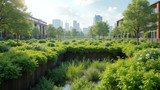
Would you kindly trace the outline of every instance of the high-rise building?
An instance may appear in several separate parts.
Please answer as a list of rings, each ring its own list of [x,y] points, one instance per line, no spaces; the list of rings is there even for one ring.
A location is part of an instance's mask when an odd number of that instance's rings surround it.
[[[65,30],[69,30],[70,28],[69,27],[69,23],[67,21],[65,24]]]
[[[73,23],[73,28],[77,30],[78,32],[80,29],[80,25],[81,24],[77,23],[78,22],[74,20]]]
[[[102,21],[102,16],[98,15],[95,15],[93,22],[93,26],[94,25],[99,21]]]
[[[61,20],[57,19],[53,19],[53,22],[52,23],[55,28],[57,28],[61,26],[63,29],[63,22]]]

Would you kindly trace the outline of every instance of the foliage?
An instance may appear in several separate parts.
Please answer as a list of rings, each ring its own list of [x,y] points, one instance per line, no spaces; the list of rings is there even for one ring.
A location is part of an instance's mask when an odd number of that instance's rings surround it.
[[[144,38],[149,38],[150,36],[150,32],[145,32],[144,34]]]
[[[84,78],[80,78],[75,80],[74,81],[74,82],[70,87],[71,90],[94,90],[94,84],[85,80]]]
[[[55,83],[55,85],[64,84],[64,80],[66,79],[66,71],[67,69],[65,64],[66,63],[62,64],[58,67],[52,70],[48,70],[46,74],[46,77],[51,80],[51,81]]]
[[[109,32],[109,25],[104,22],[100,21],[101,22],[97,22],[93,27],[94,27],[93,30],[95,35],[99,36],[99,40],[100,38],[100,36],[107,36]]]
[[[32,35],[34,38],[38,38],[40,34],[40,31],[38,27],[36,26],[35,26],[32,31]]]
[[[73,37],[77,36],[77,30],[73,28],[71,34]]]
[[[10,47],[7,46],[3,44],[0,44],[0,53],[9,51]]]
[[[145,31],[145,32],[149,30],[155,30],[156,28],[156,22],[158,21],[157,16],[157,14],[153,13],[153,8],[148,5],[150,5],[148,1],[146,0],[132,0],[132,2],[128,5],[127,10],[125,10],[123,14],[124,18],[123,17],[124,21],[120,23],[122,24],[120,25],[124,28],[129,28],[127,29],[128,31],[129,32],[134,33],[136,35],[137,41],[137,45],[139,45],[139,34],[141,31]]]
[[[56,31],[56,30],[52,24],[49,24],[47,27],[46,31],[46,35],[50,37],[54,37],[56,34],[55,35]]]
[[[60,36],[64,36],[64,29],[62,27],[58,27],[56,30],[56,35],[57,33],[58,38],[60,38]]]
[[[37,85],[33,88],[30,89],[33,90],[55,90],[53,88],[54,86],[51,80],[48,80],[44,77],[42,77],[42,78]]]
[[[14,39],[14,36],[12,34],[8,34],[6,37],[7,40],[12,39]]]
[[[39,43],[46,43],[46,40],[39,40]]]
[[[50,42],[46,44],[48,45],[46,46],[50,47],[54,47],[56,45],[54,43]]]
[[[63,41],[62,44],[67,45],[71,44],[70,43],[69,41]]]
[[[76,66],[75,62],[71,62],[73,63],[69,64],[66,74],[66,78],[72,80],[75,78],[81,77],[83,75],[84,65],[83,64],[77,65]]]

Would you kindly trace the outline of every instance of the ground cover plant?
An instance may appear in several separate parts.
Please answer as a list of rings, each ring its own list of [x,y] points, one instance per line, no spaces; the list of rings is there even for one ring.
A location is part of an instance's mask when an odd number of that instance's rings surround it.
[[[27,72],[31,74],[38,67],[43,64],[45,64],[50,60],[54,65],[57,61],[58,56],[67,52],[78,53],[93,53],[91,52],[100,53],[98,52],[110,53],[119,59],[119,60],[112,62],[108,62],[103,63],[103,61],[99,62],[100,61],[94,61],[92,62],[87,60],[79,62],[78,60],[74,61],[73,59],[70,63],[63,64],[58,67],[54,70],[50,70],[42,80],[42,82],[51,83],[49,87],[57,89],[61,89],[64,84],[64,80],[69,82],[71,87],[75,89],[81,89],[88,88],[89,90],[92,88],[100,90],[117,89],[126,89],[124,90],[137,89],[156,90],[160,89],[160,76],[159,72],[160,68],[160,59],[159,54],[160,43],[156,42],[150,42],[142,40],[140,41],[140,45],[136,45],[136,41],[132,40],[122,39],[106,39],[102,40],[96,39],[45,39],[41,40],[31,39],[32,40],[20,41],[17,45],[16,40],[8,40],[4,41],[4,40],[0,41],[0,56],[0,84],[9,79],[17,78]],[[80,88],[82,83],[88,83],[89,87],[85,86],[81,86],[84,88]],[[124,59],[120,59],[121,54],[128,56]],[[101,80],[99,83],[99,86],[95,87],[94,83]],[[76,82],[74,86],[73,82]],[[34,87],[40,87],[44,85]]]

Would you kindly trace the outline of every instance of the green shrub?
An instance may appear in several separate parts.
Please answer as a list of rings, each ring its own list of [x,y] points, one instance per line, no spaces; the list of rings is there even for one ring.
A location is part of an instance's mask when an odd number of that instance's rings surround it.
[[[77,43],[75,42],[73,42],[73,45],[77,45]]]
[[[93,61],[91,65],[89,66],[92,68],[98,69],[101,73],[102,72],[106,69],[106,60],[102,61],[101,62],[99,61]]]
[[[160,50],[159,49],[155,49],[151,48],[153,49],[148,49],[142,50],[135,54],[134,58],[139,61],[142,62],[140,61],[145,62],[148,61],[146,60],[152,59],[153,61],[159,58],[160,52]]]
[[[71,44],[68,42],[70,41],[63,41],[62,44],[67,45]]]
[[[6,37],[7,40],[12,39],[14,39],[14,36],[12,34],[8,34]]]
[[[13,40],[7,40],[9,41],[5,42],[6,45],[14,47],[17,46],[17,42]]]
[[[48,70],[46,74],[47,79],[48,78],[57,85],[62,84],[63,84],[65,79],[66,79],[66,65],[65,67],[62,63],[62,65],[52,70]]]
[[[23,74],[20,73],[22,68],[17,66],[18,65],[15,65],[9,61],[5,60],[3,59],[5,58],[0,57],[1,58],[0,61],[0,73],[1,71],[0,76],[0,84],[4,81],[10,79],[11,79],[17,78]]]
[[[0,36],[0,41],[3,41],[5,39],[1,37]]]
[[[83,75],[84,66],[82,64],[78,65],[75,64],[75,62],[71,62],[73,63],[69,64],[66,74],[66,78],[70,80],[74,80],[72,79],[80,77]]]
[[[112,46],[112,43],[111,42],[108,42],[104,43],[104,46],[108,46],[106,47]]]
[[[56,46],[55,45],[54,43],[50,42],[47,44],[47,46],[52,47]]]
[[[78,44],[84,44],[84,41],[79,41]]]
[[[46,43],[46,40],[39,40],[39,43]]]
[[[93,83],[87,81],[83,78],[79,78],[79,79],[74,80],[73,84],[70,85],[70,90],[94,90],[95,88]]]
[[[137,45],[137,41],[135,40],[130,40],[129,43],[132,44]]]
[[[149,64],[141,62],[138,62],[138,60],[136,60],[132,58],[133,59],[119,60],[115,63],[111,64],[112,63],[108,63],[107,66],[106,70],[100,75],[101,80],[102,79],[98,87],[97,86],[98,90],[114,89],[127,90],[156,90],[160,88],[160,77],[159,70],[157,70],[154,68],[148,68],[148,66]],[[150,61],[150,64],[155,63],[157,63],[158,67],[160,67],[160,60],[156,60],[154,61]],[[158,63],[155,61],[159,61]]]
[[[76,40],[72,40],[72,42],[76,42]]]
[[[37,85],[33,88],[30,89],[32,90],[55,90],[53,89],[54,85],[53,82],[51,80],[47,80],[45,77],[41,77],[43,78],[38,82],[40,83],[36,84]]]
[[[55,43],[55,40],[50,40],[50,42]]]
[[[10,47],[7,46],[3,44],[0,44],[0,53],[9,51]]]
[[[146,38],[150,38],[150,32],[145,32],[144,35],[145,40]]]
[[[84,74],[86,79],[89,81],[98,81],[99,80],[99,76],[98,78],[100,72],[99,71],[98,69],[94,68],[90,68],[92,67],[88,68],[85,72],[85,74]]]

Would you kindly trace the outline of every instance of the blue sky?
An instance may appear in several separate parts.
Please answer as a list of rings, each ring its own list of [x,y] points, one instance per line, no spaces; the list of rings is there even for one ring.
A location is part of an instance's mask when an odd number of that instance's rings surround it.
[[[26,4],[28,8],[27,12],[28,11],[29,13],[30,11],[34,18],[35,17],[41,19],[49,24],[53,23],[52,22],[52,19],[60,19],[65,23],[66,21],[70,23],[71,27],[72,25],[73,20],[77,20],[80,24],[81,28],[91,26],[93,23],[93,18],[96,14],[99,15],[103,16],[103,21],[107,22],[111,25],[113,26],[115,22],[123,17],[122,14],[125,9],[126,9],[128,4],[131,3],[131,0],[26,0]],[[150,3],[151,4],[159,0],[148,0]]]

